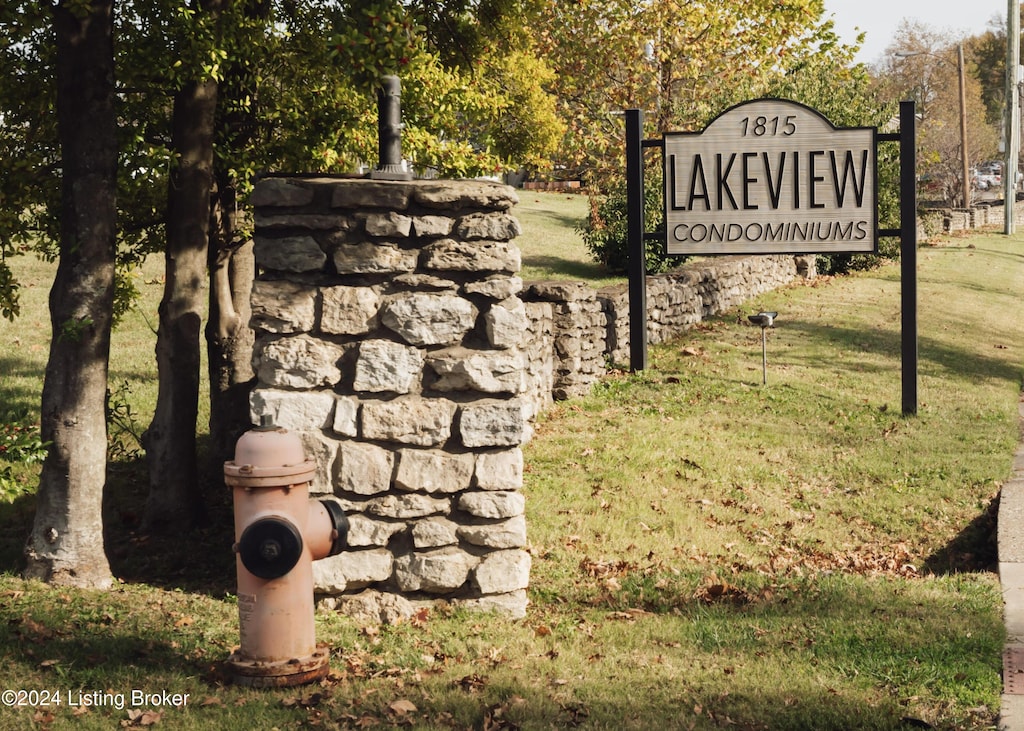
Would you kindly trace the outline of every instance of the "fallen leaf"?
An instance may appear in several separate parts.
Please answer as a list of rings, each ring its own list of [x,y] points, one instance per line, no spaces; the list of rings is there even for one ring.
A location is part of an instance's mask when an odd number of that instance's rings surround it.
[[[454,683],[463,690],[467,692],[475,692],[480,690],[486,686],[487,682],[487,678],[476,674],[469,674]]]
[[[33,716],[33,721],[41,725],[45,725],[52,724],[55,719],[54,715],[48,711],[40,711],[35,712]]]
[[[389,707],[391,711],[399,715],[405,715],[409,713],[414,713],[419,709],[410,701],[406,699],[400,699],[390,704]]]

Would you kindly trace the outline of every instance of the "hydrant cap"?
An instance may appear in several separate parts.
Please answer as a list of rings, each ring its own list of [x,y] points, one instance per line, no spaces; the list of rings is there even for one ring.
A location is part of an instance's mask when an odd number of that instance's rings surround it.
[[[298,436],[265,421],[261,426],[244,433],[236,444],[234,460],[224,464],[225,478],[229,485],[258,486],[277,485],[311,480],[315,471],[315,463],[306,460],[302,442]]]
[[[296,435],[282,428],[267,429],[262,427],[248,431],[241,436],[236,444],[234,460],[235,464],[274,468],[298,465],[306,461],[301,439]]]

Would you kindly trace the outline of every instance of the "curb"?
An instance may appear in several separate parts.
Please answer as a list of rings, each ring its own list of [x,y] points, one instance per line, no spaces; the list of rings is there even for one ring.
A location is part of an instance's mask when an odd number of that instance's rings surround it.
[[[998,727],[1000,731],[1024,731],[1024,528],[1024,440],[1014,454],[1012,477],[1001,488],[997,525],[997,540],[999,560],[999,576],[1004,602],[1004,620],[1007,634],[1003,657],[1003,684]],[[1017,407],[1024,435],[1024,399]]]

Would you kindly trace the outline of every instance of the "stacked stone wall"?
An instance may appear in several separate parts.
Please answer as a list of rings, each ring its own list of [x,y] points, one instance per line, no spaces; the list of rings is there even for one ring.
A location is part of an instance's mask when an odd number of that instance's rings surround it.
[[[254,424],[264,415],[299,435],[318,469],[311,491],[338,502],[349,518],[348,548],[339,555],[314,562],[315,583],[323,604],[377,613],[409,613],[417,602],[447,601],[502,610],[516,617],[524,613],[530,565],[522,493],[522,444],[529,438],[532,416],[549,400],[552,366],[526,349],[551,350],[551,306],[526,306],[520,298],[519,253],[512,241],[521,229],[509,212],[517,198],[507,186],[475,182],[403,182],[305,178],[269,178],[258,183],[253,196],[256,220],[255,252],[259,271],[252,298],[257,386],[250,397]]]
[[[730,310],[757,295],[800,279],[814,277],[814,257],[778,255],[768,256],[726,257],[689,262],[676,271],[647,277],[647,323],[649,343],[661,343],[676,337],[704,319]],[[629,300],[627,284],[614,285],[595,290],[582,282],[528,283],[522,297],[529,301],[539,300],[553,303],[556,313],[554,322],[557,366],[555,399],[583,394],[611,366],[624,366],[629,364]]]
[[[314,563],[314,578],[321,605],[386,621],[439,601],[499,610],[518,617],[525,612],[530,565],[524,513],[522,445],[529,439],[534,417],[554,400],[585,394],[610,366],[629,364],[629,306],[626,284],[597,290],[582,282],[521,282],[514,189],[481,181],[396,181],[303,177],[264,178],[254,190],[255,252],[259,272],[253,291],[254,364],[258,382],[250,398],[253,423],[268,415],[276,424],[298,434],[317,469],[311,492],[339,503],[351,523],[346,551]],[[752,296],[814,273],[814,257],[777,256],[719,258],[689,263],[675,272],[647,278],[649,342],[669,340],[705,318],[736,307]]]

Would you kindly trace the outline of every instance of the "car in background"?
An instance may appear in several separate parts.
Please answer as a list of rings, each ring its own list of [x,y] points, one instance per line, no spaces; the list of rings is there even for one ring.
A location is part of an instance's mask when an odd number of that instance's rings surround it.
[[[989,162],[978,165],[972,172],[972,183],[975,188],[982,191],[994,188],[999,188],[1002,184],[1002,164],[997,162]]]

